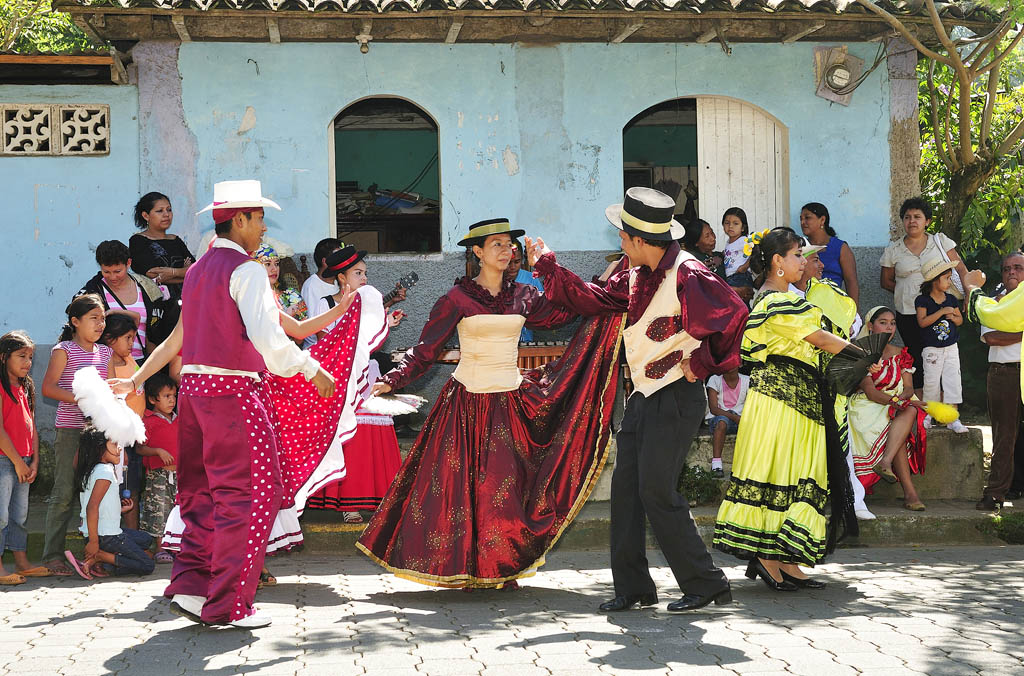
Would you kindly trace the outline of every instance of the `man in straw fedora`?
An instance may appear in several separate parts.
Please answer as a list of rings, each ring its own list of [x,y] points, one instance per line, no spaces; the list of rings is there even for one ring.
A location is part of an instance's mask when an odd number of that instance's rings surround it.
[[[179,396],[178,500],[186,529],[165,595],[172,600],[171,611],[197,622],[255,628],[270,625],[270,617],[255,611],[253,601],[270,531],[283,494],[275,437],[268,414],[258,394],[260,372],[266,369],[285,378],[301,372],[324,398],[332,395],[335,382],[308,353],[301,351],[285,334],[280,324],[277,306],[264,267],[249,256],[259,246],[266,229],[263,221],[264,207],[281,210],[276,203],[262,196],[259,180],[217,182],[213,202],[199,213],[212,212],[217,237],[209,250],[186,274],[182,290],[183,358]]]
[[[586,282],[556,263],[554,255],[541,240],[525,239],[531,262],[543,277],[548,299],[582,314],[628,313],[623,335],[626,357],[635,389],[628,400],[617,441],[617,457],[611,487],[611,562],[616,597],[600,605],[601,611],[619,611],[657,603],[658,596],[645,553],[645,514],[684,596],[668,605],[669,611],[683,611],[732,602],[729,582],[722,571],[716,567],[696,529],[686,499],[676,488],[691,442],[705,413],[706,396],[702,380],[711,374],[727,372],[740,364],[739,348],[748,312],[742,300],[719,278],[676,243],[683,230],[673,218],[675,201],[657,190],[637,187],[628,189],[623,203],[607,207],[606,217],[619,231],[621,246],[633,267],[611,275],[604,287]]]

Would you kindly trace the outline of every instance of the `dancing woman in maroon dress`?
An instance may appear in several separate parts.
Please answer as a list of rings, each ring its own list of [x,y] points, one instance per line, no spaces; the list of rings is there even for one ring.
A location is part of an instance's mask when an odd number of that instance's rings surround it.
[[[471,245],[482,267],[476,279],[463,278],[434,305],[417,345],[373,388],[375,394],[399,389],[425,373],[457,329],[461,354],[460,363],[440,394],[402,468],[356,546],[395,575],[425,584],[444,587],[499,587],[532,573],[587,499],[606,460],[622,314],[586,320],[577,331],[561,358],[543,367],[522,372],[517,367],[518,338],[522,328],[553,328],[573,320],[575,315],[548,302],[536,288],[502,279],[513,253],[512,238],[523,234],[503,218],[474,224],[459,245]]]

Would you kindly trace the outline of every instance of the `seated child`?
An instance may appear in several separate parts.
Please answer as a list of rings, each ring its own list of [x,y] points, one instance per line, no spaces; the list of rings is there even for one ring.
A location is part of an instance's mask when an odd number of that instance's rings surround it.
[[[722,455],[726,434],[736,434],[749,383],[749,377],[739,373],[738,369],[733,369],[723,375],[712,375],[706,384],[709,408],[708,423],[713,435],[713,456],[710,469],[716,478],[724,478]]]
[[[79,447],[76,474],[76,484],[80,491],[82,525],[81,531],[86,540],[84,566],[80,566],[68,551],[68,559],[82,577],[91,580],[93,569],[102,563],[112,567],[115,575],[137,574],[146,576],[154,571],[154,562],[146,551],[153,539],[146,533],[120,527],[122,504],[117,491],[118,486],[113,466],[120,462],[122,449],[113,441],[109,441],[104,433],[89,424],[83,430]]]
[[[171,378],[161,373],[157,373],[146,381],[145,385],[147,402],[150,408],[145,413],[143,419],[146,431],[146,443],[138,447],[138,453],[142,456],[145,469],[145,486],[141,502],[140,529],[156,539],[155,562],[160,563],[173,563],[173,555],[162,547],[162,539],[167,518],[175,503],[176,491],[176,460],[178,443],[176,415],[175,411],[177,386]]]

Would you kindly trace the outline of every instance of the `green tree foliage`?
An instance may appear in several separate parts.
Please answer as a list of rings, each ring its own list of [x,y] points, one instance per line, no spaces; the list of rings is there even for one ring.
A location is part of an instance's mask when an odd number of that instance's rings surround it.
[[[969,255],[983,249],[994,255],[1020,245],[1021,149],[1024,145],[1024,116],[1022,112],[1021,45],[1024,38],[1024,0],[983,0],[993,19],[985,34],[944,23],[934,0],[923,0],[930,19],[930,34],[921,26],[913,30],[896,17],[868,0],[856,0],[881,18],[922,55],[921,73],[922,157],[922,187],[935,203],[937,225],[961,244],[962,253]]]
[[[70,53],[86,50],[101,49],[106,46],[92,43],[88,38],[72,21],[68,14],[52,10],[49,0],[0,0],[0,51],[13,51],[23,53]]]

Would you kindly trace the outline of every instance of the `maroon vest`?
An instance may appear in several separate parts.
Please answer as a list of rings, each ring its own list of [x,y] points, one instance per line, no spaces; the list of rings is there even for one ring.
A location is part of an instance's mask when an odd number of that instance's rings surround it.
[[[216,248],[211,249],[189,268],[185,276],[182,293],[182,318],[184,329],[182,356],[184,365],[202,365],[242,371],[260,372],[265,369],[265,362],[250,341],[237,306],[229,292],[230,277],[237,267],[253,259],[231,248]]]

